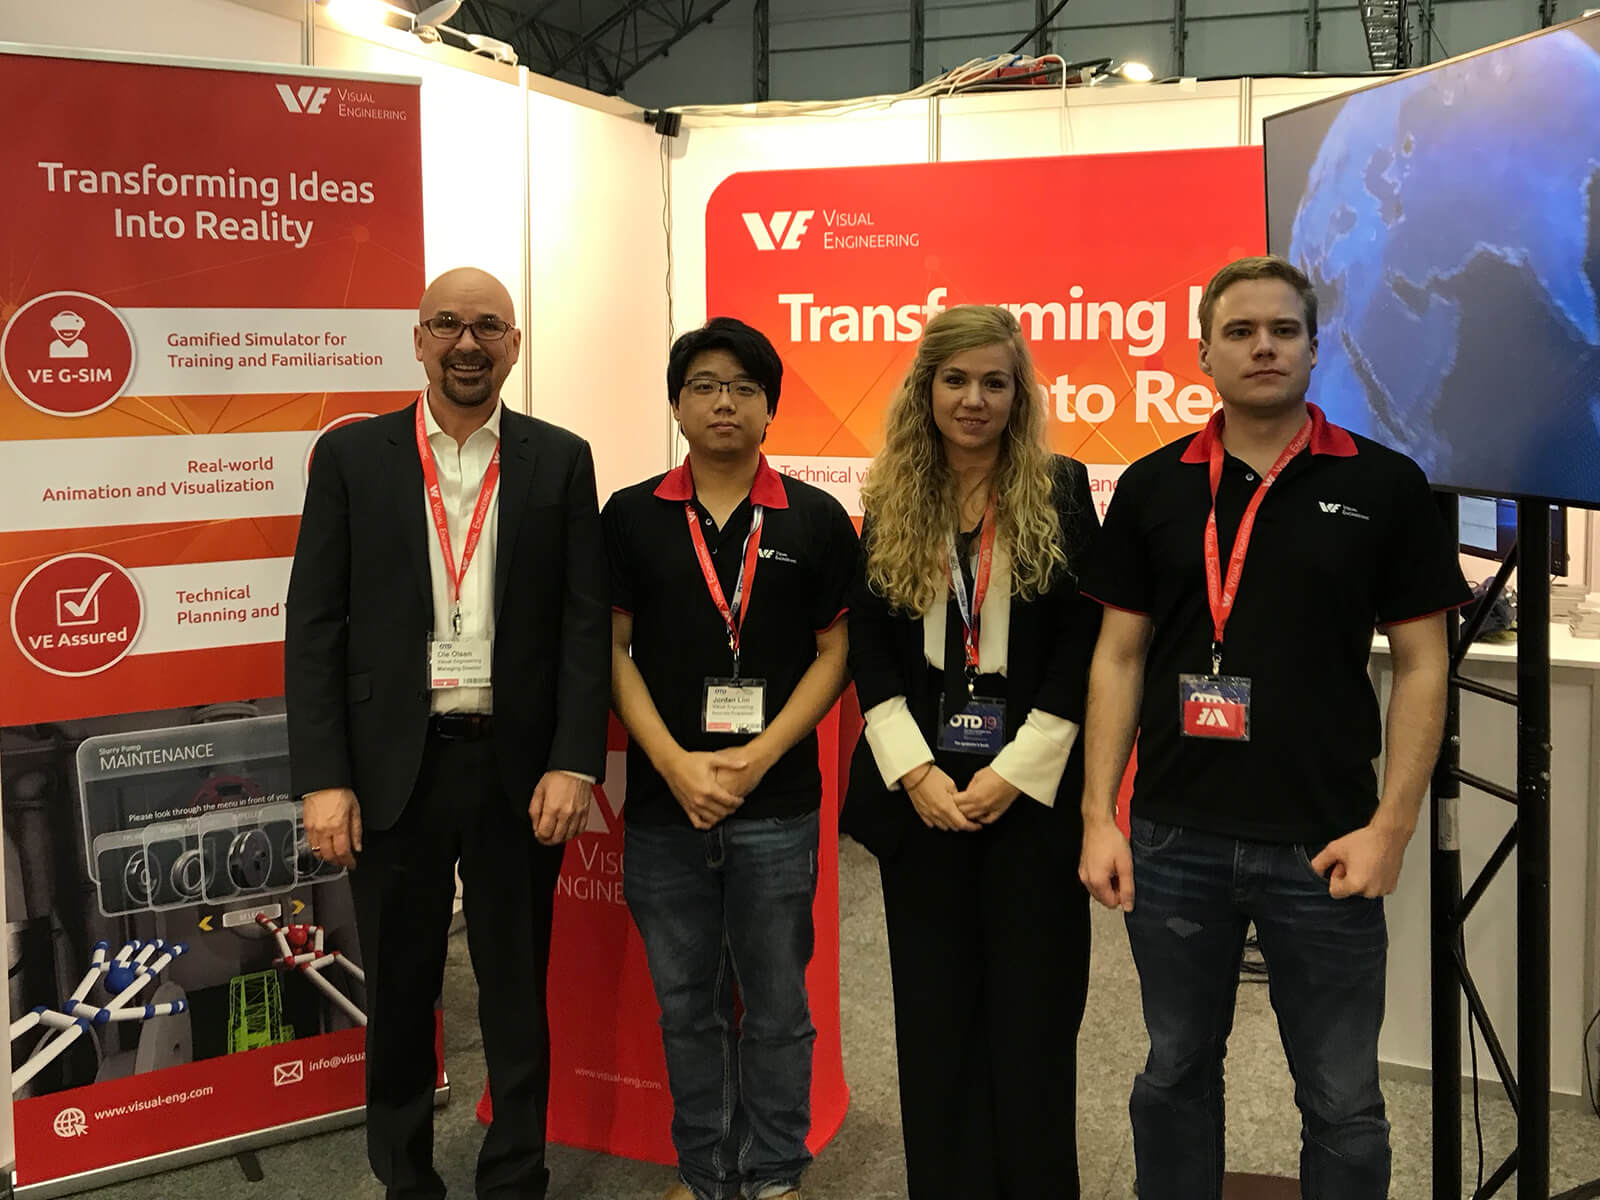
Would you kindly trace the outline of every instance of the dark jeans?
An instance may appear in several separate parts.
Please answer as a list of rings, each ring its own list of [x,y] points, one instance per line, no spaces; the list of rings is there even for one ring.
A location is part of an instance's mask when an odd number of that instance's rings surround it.
[[[674,1108],[672,1134],[683,1181],[700,1200],[730,1200],[740,1194],[758,1200],[795,1188],[811,1158],[805,1142],[810,1130],[813,1029],[804,976],[814,948],[813,903],[816,888],[819,815],[815,812],[794,819],[727,819],[711,830],[627,825],[624,868],[624,895],[643,939],[661,1015],[660,1022]],[[742,1019],[735,1023],[734,988],[742,1006]]]
[[[1302,1117],[1301,1194],[1308,1200],[1384,1200],[1390,1177],[1389,1126],[1378,1081],[1377,1045],[1384,1009],[1387,936],[1381,899],[1334,899],[1309,862],[1320,847],[1243,841],[1136,818],[1131,823],[1136,902],[1125,922],[1138,971],[1151,1052],[1135,1083],[1130,1104],[1140,1200],[1219,1200],[1224,1160],[1224,1055],[1232,1025],[1242,948],[1248,925],[1254,922],[1269,974],[1270,993]]]

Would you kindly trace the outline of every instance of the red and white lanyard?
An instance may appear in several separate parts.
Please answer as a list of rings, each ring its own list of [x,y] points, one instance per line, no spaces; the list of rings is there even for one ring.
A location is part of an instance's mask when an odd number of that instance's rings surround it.
[[[700,518],[692,504],[686,502],[685,509],[692,542],[709,592],[726,626],[729,646],[733,657],[733,678],[738,680],[741,634],[756,571],[763,518],[763,505],[753,505],[750,528],[744,540],[740,566],[731,601],[725,597],[705,539],[700,527]]]
[[[425,480],[428,501],[451,591],[453,634],[459,638],[462,632],[460,600],[462,585],[479,542],[500,472],[500,449],[498,440],[482,480],[476,504],[469,524],[458,570],[456,565],[446,511],[439,482],[437,468],[427,435],[424,412],[427,401],[425,392],[418,400],[415,425],[419,457]]]
[[[1216,501],[1223,470],[1225,454],[1219,428],[1210,446],[1209,479],[1212,503],[1205,530],[1204,544],[1208,599],[1214,627],[1212,650],[1213,675],[1220,674],[1224,633],[1236,598],[1257,513],[1268,491],[1286,466],[1309,444],[1313,424],[1308,420],[1287,446],[1273,466],[1262,478],[1245,510],[1233,542],[1225,582],[1221,573]]]
[[[980,665],[979,644],[979,619],[990,581],[995,537],[994,498],[990,497],[981,528],[978,562],[972,594],[969,600],[954,534],[947,534],[948,571],[963,624],[963,639],[965,654],[965,669],[970,694],[974,688]]]

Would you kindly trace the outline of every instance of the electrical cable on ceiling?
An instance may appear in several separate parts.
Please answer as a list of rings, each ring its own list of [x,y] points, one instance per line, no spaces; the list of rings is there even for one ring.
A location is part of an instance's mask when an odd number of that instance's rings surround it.
[[[694,105],[674,106],[669,111],[688,115],[745,116],[759,118],[802,116],[842,116],[868,109],[886,107],[898,103],[955,95],[987,83],[991,86],[1010,81],[1015,73],[1036,79],[1052,63],[1062,74],[1062,87],[1066,85],[1066,75],[1072,66],[1057,54],[1034,56],[1006,53],[972,59],[908,91],[835,101],[770,101],[733,108],[725,105]]]

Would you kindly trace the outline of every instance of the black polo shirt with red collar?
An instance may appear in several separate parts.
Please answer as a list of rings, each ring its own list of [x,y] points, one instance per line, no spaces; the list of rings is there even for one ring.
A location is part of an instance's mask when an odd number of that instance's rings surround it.
[[[1311,444],[1286,466],[1259,508],[1224,644],[1222,673],[1252,680],[1249,742],[1189,737],[1180,734],[1179,675],[1210,673],[1213,624],[1208,601],[1203,537],[1210,508],[1209,459],[1223,422],[1220,409],[1205,429],[1132,463],[1119,481],[1083,581],[1083,591],[1105,605],[1150,616],[1154,629],[1146,660],[1132,813],[1147,819],[1248,839],[1322,844],[1369,822],[1379,800],[1373,760],[1381,749],[1380,712],[1367,670],[1374,628],[1406,622],[1458,606],[1470,598],[1451,538],[1420,467],[1401,454],[1333,425],[1311,404]],[[1241,518],[1260,481],[1252,466],[1227,454],[1216,500],[1221,567],[1224,574]]]
[[[709,591],[687,526],[686,505],[695,511],[725,597],[733,595],[755,504],[764,509],[754,580],[746,579],[747,606],[740,639],[740,677],[765,679],[765,719],[770,726],[817,655],[816,636],[842,618],[857,551],[856,529],[840,504],[825,491],[776,472],[762,456],[750,493],[719,529],[698,503],[688,460],[674,470],[615,493],[603,510],[615,608],[633,616],[632,657],[666,726],[680,746],[691,751],[721,750],[745,743],[750,736],[701,733],[704,680],[731,676],[732,660],[725,623]],[[774,764],[732,818],[753,819],[798,816],[819,808],[821,791],[817,738],[813,731]],[[641,748],[629,744],[625,819],[642,824],[689,826],[688,818]]]

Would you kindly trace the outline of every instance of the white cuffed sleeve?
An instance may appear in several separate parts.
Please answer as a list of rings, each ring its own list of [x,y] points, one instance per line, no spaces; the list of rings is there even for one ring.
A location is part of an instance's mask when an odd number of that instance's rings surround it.
[[[864,714],[865,725],[864,734],[886,787],[893,789],[898,788],[900,778],[915,767],[933,760],[934,755],[907,704],[905,697],[896,695],[879,703]]]
[[[1030,712],[1015,738],[1002,749],[991,764],[993,770],[1022,793],[1048,806],[1053,806],[1066,764],[1080,731],[1079,724],[1036,708]]]

